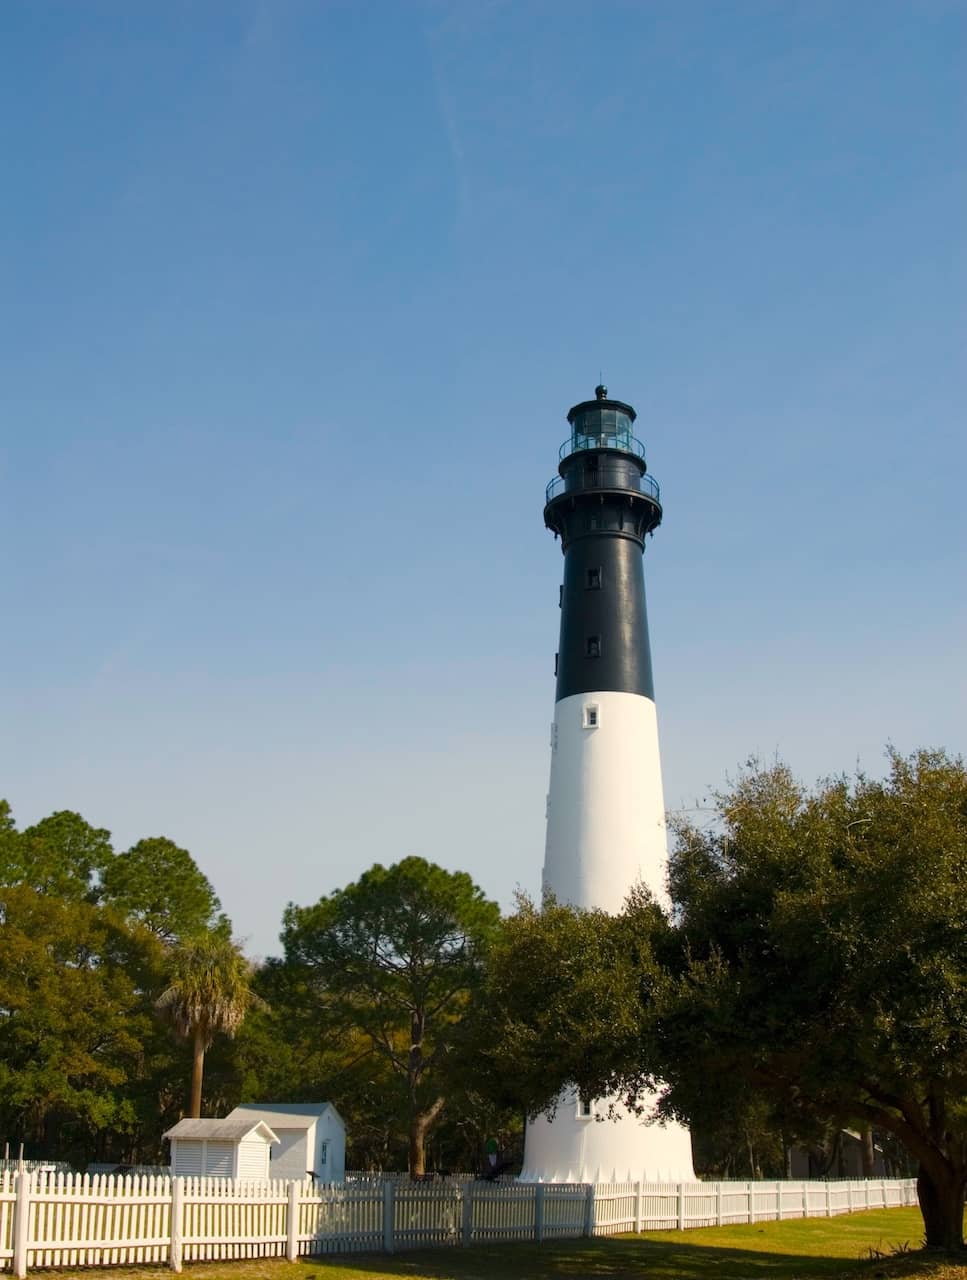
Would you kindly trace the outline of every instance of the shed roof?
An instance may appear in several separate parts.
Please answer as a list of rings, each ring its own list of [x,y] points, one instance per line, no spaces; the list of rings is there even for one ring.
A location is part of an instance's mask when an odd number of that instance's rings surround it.
[[[162,1136],[166,1139],[184,1139],[234,1141],[240,1141],[256,1131],[271,1144],[281,1141],[266,1122],[255,1116],[246,1118],[229,1116],[223,1119],[200,1119],[186,1118],[181,1120]]]
[[[297,1129],[308,1129],[327,1111],[331,1111],[342,1124],[341,1118],[333,1105],[327,1102],[317,1103],[255,1103],[241,1104],[232,1111],[227,1118],[237,1122],[247,1117],[256,1118],[276,1128]]]

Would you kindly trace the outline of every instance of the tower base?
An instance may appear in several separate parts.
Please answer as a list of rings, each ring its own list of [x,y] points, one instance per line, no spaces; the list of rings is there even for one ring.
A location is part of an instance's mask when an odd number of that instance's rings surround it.
[[[635,1182],[690,1182],[695,1180],[690,1133],[676,1122],[650,1123],[628,1111],[617,1100],[600,1099],[591,1104],[589,1115],[574,1091],[567,1091],[560,1099],[553,1119],[542,1116],[527,1121],[523,1167],[519,1180],[527,1182],[588,1183]],[[606,1115],[613,1100],[617,1119],[595,1118]]]

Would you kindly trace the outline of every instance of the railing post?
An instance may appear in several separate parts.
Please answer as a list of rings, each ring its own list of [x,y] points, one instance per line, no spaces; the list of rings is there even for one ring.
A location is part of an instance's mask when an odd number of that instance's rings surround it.
[[[472,1243],[473,1225],[473,1215],[474,1207],[473,1203],[474,1183],[469,1182],[464,1185],[463,1193],[461,1238],[464,1246],[468,1246]]]
[[[594,1235],[595,1219],[595,1189],[594,1184],[587,1184],[585,1211],[584,1235],[590,1237]]]
[[[716,1209],[716,1223],[719,1227],[723,1225],[723,1183],[720,1181],[716,1183],[715,1195]]]
[[[287,1232],[286,1251],[286,1257],[289,1262],[297,1261],[298,1255],[300,1204],[299,1183],[293,1179],[288,1185],[288,1199],[286,1225]]]
[[[394,1253],[395,1235],[395,1195],[396,1187],[395,1180],[387,1179],[383,1185],[383,1236],[384,1252],[389,1253]]]
[[[644,1195],[642,1182],[640,1180],[635,1183],[636,1191],[635,1230],[639,1235],[643,1229],[643,1207]]]
[[[535,1243],[539,1244],[543,1243],[544,1235],[544,1217],[546,1188],[544,1183],[537,1183],[535,1192],[534,1215],[534,1235]]]
[[[29,1237],[30,1181],[32,1176],[22,1169],[15,1177],[16,1197],[14,1211],[13,1234],[13,1269],[15,1277],[22,1278],[27,1275],[27,1266]]]
[[[685,1183],[679,1182],[678,1187],[677,1214],[678,1230],[685,1230]]]
[[[170,1233],[169,1262],[170,1268],[177,1273],[182,1272],[183,1260],[183,1232],[184,1182],[182,1178],[175,1176],[171,1180]]]

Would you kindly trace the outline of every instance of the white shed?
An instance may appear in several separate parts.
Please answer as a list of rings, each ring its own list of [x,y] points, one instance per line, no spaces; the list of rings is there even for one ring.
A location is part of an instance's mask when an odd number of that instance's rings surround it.
[[[304,1180],[307,1176],[322,1182],[342,1182],[345,1176],[345,1125],[332,1103],[316,1103],[250,1103],[238,1105],[226,1119],[233,1122],[260,1121],[278,1135],[279,1143],[271,1152],[270,1176],[274,1178]]]
[[[270,1152],[272,1144],[278,1144],[280,1140],[268,1125],[255,1116],[238,1119],[183,1119],[163,1135],[171,1144],[171,1176],[214,1176],[237,1179],[264,1179],[274,1176],[270,1169]]]

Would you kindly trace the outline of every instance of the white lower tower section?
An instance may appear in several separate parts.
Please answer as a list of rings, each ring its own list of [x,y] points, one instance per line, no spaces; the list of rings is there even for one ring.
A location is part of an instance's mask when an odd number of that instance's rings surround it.
[[[552,753],[543,884],[561,901],[582,908],[618,913],[635,884],[644,883],[660,903],[666,904],[667,840],[655,703],[641,694],[608,691],[576,694],[557,702],[552,733]],[[649,1124],[616,1105],[620,1120],[595,1120],[595,1114],[606,1114],[611,1098],[583,1104],[573,1091],[563,1094],[553,1120],[541,1116],[527,1122],[522,1180],[597,1182],[628,1181],[690,1181],[694,1179],[690,1135],[680,1124]]]

